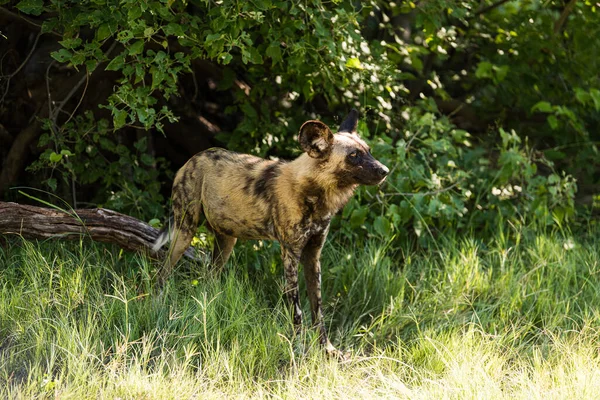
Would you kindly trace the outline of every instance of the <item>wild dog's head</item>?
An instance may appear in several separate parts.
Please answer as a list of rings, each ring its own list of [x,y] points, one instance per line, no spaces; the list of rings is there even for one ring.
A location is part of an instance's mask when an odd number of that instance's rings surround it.
[[[341,124],[337,134],[333,134],[328,126],[322,122],[313,120],[305,122],[300,129],[299,140],[302,149],[312,158],[318,161],[319,170],[315,171],[320,177],[341,188],[360,184],[369,185],[381,184],[389,172],[389,169],[371,155],[369,146],[359,137],[356,130],[358,122],[358,111],[353,109]]]

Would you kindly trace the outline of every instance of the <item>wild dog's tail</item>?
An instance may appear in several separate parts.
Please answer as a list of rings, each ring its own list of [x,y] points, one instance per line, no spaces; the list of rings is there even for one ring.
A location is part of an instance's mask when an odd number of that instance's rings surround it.
[[[168,221],[167,225],[160,231],[153,245],[152,249],[156,252],[168,242],[172,240],[173,235],[174,221],[174,216],[171,216]]]

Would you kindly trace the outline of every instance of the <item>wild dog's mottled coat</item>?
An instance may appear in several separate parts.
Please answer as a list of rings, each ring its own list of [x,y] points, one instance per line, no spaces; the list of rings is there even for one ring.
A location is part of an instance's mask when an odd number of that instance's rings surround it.
[[[229,257],[237,239],[270,239],[280,241],[285,271],[286,293],[294,308],[294,323],[300,325],[302,316],[298,294],[298,261],[303,263],[313,322],[320,330],[322,344],[330,351],[335,351],[327,339],[321,308],[320,253],[328,232],[331,217],[343,207],[359,184],[376,184],[382,181],[388,172],[387,168],[372,157],[369,147],[356,133],[358,113],[353,109],[335,135],[321,121],[308,121],[300,128],[299,141],[305,153],[291,162],[267,160],[245,154],[240,154],[217,148],[209,149],[194,156],[178,171],[173,186],[173,199],[174,225],[170,259],[165,265],[160,278],[161,284],[190,243],[203,214],[216,239],[212,263],[220,269]],[[164,232],[156,241],[156,250],[167,241],[168,232]]]

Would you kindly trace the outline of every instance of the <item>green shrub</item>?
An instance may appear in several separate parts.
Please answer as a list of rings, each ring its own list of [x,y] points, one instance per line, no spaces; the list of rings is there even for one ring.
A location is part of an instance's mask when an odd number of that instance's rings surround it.
[[[207,105],[187,96],[175,102],[193,84],[197,93],[198,64],[210,67],[217,81],[211,83],[221,118],[231,121],[217,137],[228,149],[290,159],[299,153],[294,137],[301,123],[310,118],[321,118],[334,127],[336,116],[357,105],[364,112],[359,131],[372,142],[375,154],[394,171],[381,188],[363,188],[344,210],[342,229],[349,236],[435,237],[437,231],[450,228],[468,232],[492,233],[500,221],[537,221],[542,224],[563,223],[574,215],[575,178],[596,181],[597,132],[600,85],[597,74],[600,22],[594,5],[579,3],[563,8],[557,22],[557,2],[499,3],[484,6],[477,2],[435,1],[422,4],[412,3],[321,1],[292,2],[268,0],[254,2],[166,1],[51,2],[21,1],[15,7],[25,14],[45,16],[41,31],[61,36],[60,47],[51,56],[69,69],[93,72],[101,67],[115,76],[113,90],[101,108],[111,113],[112,122],[98,116],[98,110],[74,110],[72,115],[47,120],[39,144],[43,149],[41,157],[30,169],[46,171],[46,185],[66,198],[77,185],[94,187],[93,201],[149,220],[166,210],[163,194],[168,192],[172,176],[165,160],[154,157],[144,141],[162,133],[166,123],[175,123],[185,108],[179,105],[190,101],[194,113]],[[132,129],[152,131],[144,138],[130,139]],[[449,110],[439,104],[460,104]]]
[[[416,235],[424,243],[439,236],[439,232],[447,229],[465,231],[494,233],[501,222],[509,221],[516,224],[539,222],[544,225],[564,222],[574,215],[576,184],[571,176],[554,171],[553,164],[528,146],[527,139],[522,139],[514,130],[507,132],[501,128],[489,135],[495,137],[486,143],[501,143],[496,147],[490,148],[464,130],[458,129],[445,117],[438,113],[434,101],[423,101],[415,107],[407,108],[403,113],[402,130],[375,134],[372,139],[373,153],[392,170],[385,183],[378,187],[366,187],[346,206],[341,216],[340,226],[349,237],[359,234],[386,237],[394,236],[404,239],[409,235]],[[541,167],[545,168],[545,174],[538,172]]]

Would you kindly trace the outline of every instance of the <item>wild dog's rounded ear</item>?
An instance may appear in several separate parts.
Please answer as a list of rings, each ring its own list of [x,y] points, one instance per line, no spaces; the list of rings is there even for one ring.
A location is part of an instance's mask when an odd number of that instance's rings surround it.
[[[312,120],[306,122],[301,126],[298,139],[302,149],[312,158],[320,158],[325,157],[330,154],[334,139],[333,134],[328,126],[320,121]]]
[[[356,109],[352,109],[348,115],[346,117],[340,126],[338,131],[341,132],[345,132],[352,133],[356,132],[358,121],[359,114],[357,110]]]

